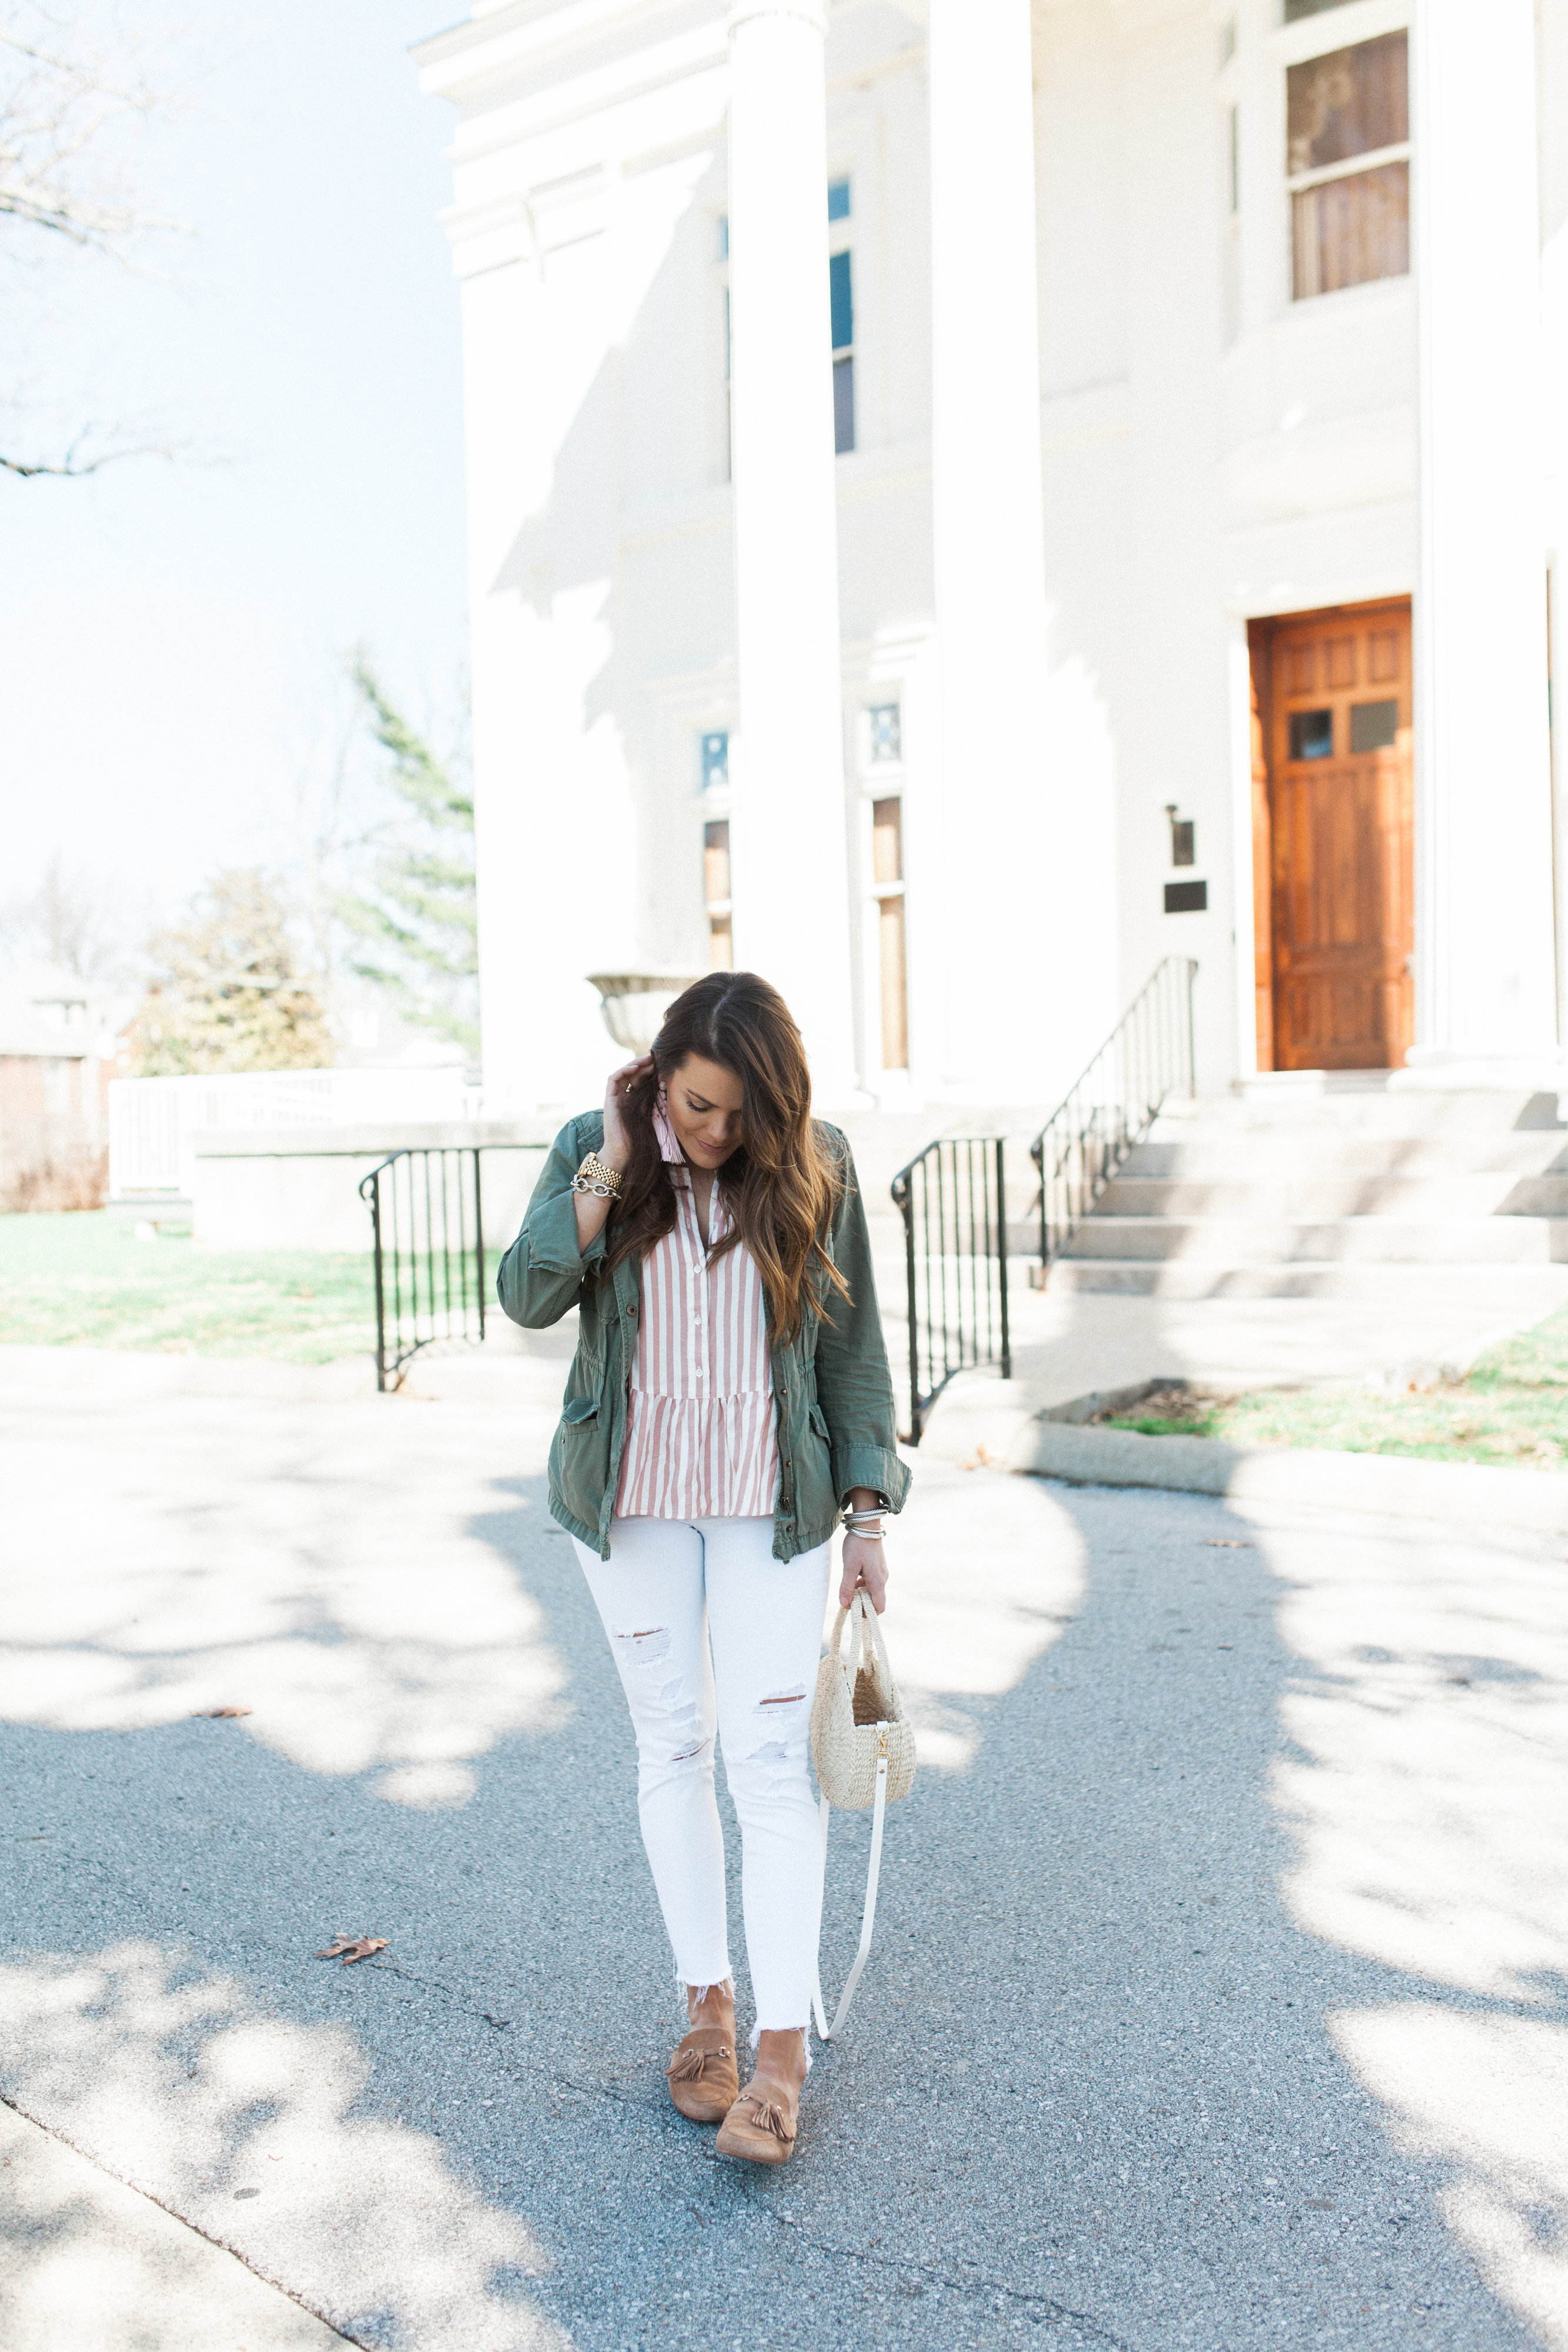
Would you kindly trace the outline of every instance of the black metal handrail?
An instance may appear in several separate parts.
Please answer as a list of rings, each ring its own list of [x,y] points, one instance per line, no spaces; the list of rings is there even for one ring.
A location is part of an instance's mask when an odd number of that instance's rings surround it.
[[[1195,1086],[1193,987],[1198,967],[1194,959],[1172,956],[1163,960],[1030,1147],[1040,1178],[1040,1246],[1042,1276],[1134,1146],[1145,1136],[1166,1101],[1178,1093],[1191,1098]]]
[[[486,1290],[478,1147],[413,1147],[396,1151],[364,1176],[359,1189],[371,1213],[374,1256],[377,1385],[380,1391],[397,1388],[413,1356],[436,1341],[484,1340]]]
[[[910,1444],[918,1444],[932,1406],[949,1380],[959,1370],[995,1363],[1004,1379],[1010,1378],[1004,1140],[995,1136],[937,1138],[894,1176],[891,1192],[904,1222],[908,1309]]]

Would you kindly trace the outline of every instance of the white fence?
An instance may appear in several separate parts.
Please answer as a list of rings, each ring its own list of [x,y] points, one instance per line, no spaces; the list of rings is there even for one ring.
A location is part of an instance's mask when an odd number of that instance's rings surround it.
[[[479,1095],[459,1066],[425,1069],[319,1069],[225,1076],[156,1077],[114,1080],[110,1085],[110,1193],[114,1201],[193,1198],[195,1137],[215,1129],[289,1129],[463,1119],[478,1115]]]

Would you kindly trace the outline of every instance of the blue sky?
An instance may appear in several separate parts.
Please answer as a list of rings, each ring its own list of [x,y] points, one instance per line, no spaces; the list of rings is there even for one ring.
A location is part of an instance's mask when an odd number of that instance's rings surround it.
[[[343,648],[362,640],[418,718],[454,710],[465,637],[460,354],[456,293],[438,210],[449,201],[450,108],[422,97],[406,46],[461,12],[434,0],[204,0],[199,33],[164,32],[151,47],[153,78],[180,90],[178,111],[145,134],[131,166],[150,205],[193,226],[193,237],[162,240],[138,274],[64,254],[1,291],[13,320],[5,367],[63,415],[150,419],[190,438],[195,460],[129,462],[85,483],[0,480],[0,899],[26,889],[56,850],[149,914],[169,913],[216,864],[287,861],[297,788],[329,761],[342,705],[334,685]]]

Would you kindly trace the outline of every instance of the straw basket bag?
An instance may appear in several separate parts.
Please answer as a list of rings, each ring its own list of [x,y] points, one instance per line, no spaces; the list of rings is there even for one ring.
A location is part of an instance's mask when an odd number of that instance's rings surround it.
[[[830,2029],[818,1975],[812,1996],[820,2038],[830,2041],[843,2026],[869,1953],[873,1931],[885,1804],[909,1793],[915,1778],[915,1736],[892,1674],[878,1620],[866,1594],[858,1592],[851,1611],[839,1611],[828,1650],[820,1665],[810,1719],[811,1749],[821,1790],[821,1852],[824,1873],[831,1806],[850,1810],[875,1809],[859,1949]],[[841,1649],[846,1622],[852,1628],[847,1654]]]

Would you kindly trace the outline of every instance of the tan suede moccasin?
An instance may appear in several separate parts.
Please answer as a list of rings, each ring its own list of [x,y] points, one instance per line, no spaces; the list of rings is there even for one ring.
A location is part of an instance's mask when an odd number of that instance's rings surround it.
[[[666,2074],[671,2097],[678,2111],[693,2121],[716,2124],[724,2121],[738,2093],[738,2072],[732,2030],[716,2024],[694,2027],[680,2042]]]
[[[798,2128],[798,2097],[787,2085],[771,2076],[754,2080],[731,2105],[715,2143],[718,2153],[733,2158],[768,2165],[782,2165],[793,2152]]]

